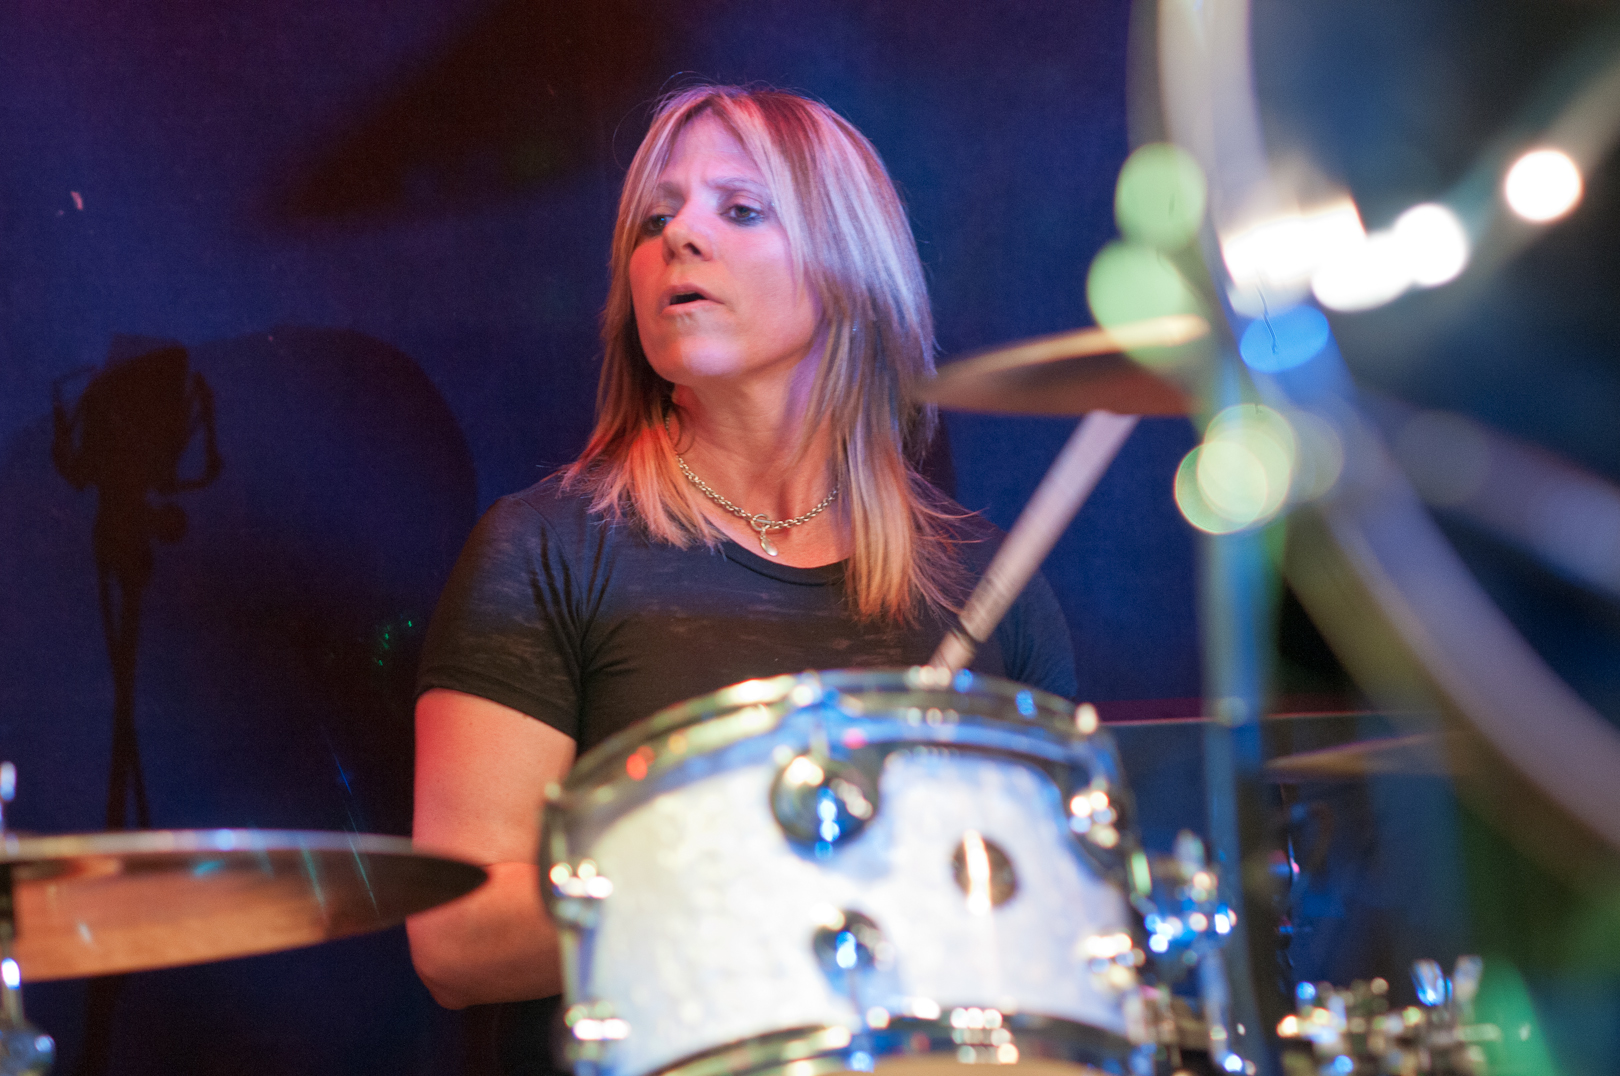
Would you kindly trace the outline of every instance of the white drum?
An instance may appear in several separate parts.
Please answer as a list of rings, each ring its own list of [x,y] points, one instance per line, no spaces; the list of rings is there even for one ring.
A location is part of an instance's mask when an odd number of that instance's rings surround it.
[[[793,1076],[900,1066],[1033,1062],[1123,1072],[1130,1054],[1125,1005],[1142,958],[1130,895],[1148,884],[1112,742],[1062,699],[994,678],[917,668],[805,674],[743,683],[654,715],[590,751],[550,799],[542,851],[549,908],[562,928],[571,1049],[581,1076],[691,1075],[783,1072]]]

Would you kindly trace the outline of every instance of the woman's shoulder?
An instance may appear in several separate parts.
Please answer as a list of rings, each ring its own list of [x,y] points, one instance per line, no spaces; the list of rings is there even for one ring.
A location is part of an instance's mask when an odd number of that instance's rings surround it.
[[[593,500],[589,493],[570,488],[565,481],[562,471],[549,475],[527,488],[498,498],[486,511],[479,524],[479,531],[516,541],[537,539],[544,535],[568,541],[601,536],[605,523],[593,508]]]

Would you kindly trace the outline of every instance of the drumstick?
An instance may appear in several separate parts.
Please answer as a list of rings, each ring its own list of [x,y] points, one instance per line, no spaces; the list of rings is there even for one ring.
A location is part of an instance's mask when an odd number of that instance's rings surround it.
[[[928,664],[953,671],[965,667],[1022,591],[1103,474],[1138,421],[1138,417],[1098,410],[1087,413],[1038,487],[963,608],[956,626],[944,638]]]

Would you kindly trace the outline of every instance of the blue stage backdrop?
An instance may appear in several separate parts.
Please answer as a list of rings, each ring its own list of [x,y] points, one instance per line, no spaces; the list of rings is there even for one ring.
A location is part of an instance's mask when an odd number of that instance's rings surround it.
[[[0,712],[0,750],[21,772],[14,822],[37,832],[99,831],[110,825],[267,827],[409,832],[412,668],[424,625],[458,547],[483,507],[572,458],[589,430],[609,230],[619,183],[658,92],[692,78],[766,82],[819,96],[873,137],[903,191],[928,270],[945,354],[1089,324],[1082,288],[1089,259],[1112,235],[1113,178],[1125,155],[1126,2],[870,4],[859,0],[754,0],[686,5],[558,0],[122,4],[65,0],[9,10],[0,40]],[[31,1014],[62,1043],[61,1073],[439,1073],[484,1071],[477,1021],[438,1011],[411,972],[402,929],[300,952],[128,977],[117,989],[46,983],[28,990]],[[1199,694],[1191,535],[1170,500],[1171,473],[1193,438],[1184,420],[1149,420],[1137,431],[1046,568],[1072,623],[1083,693],[1098,700],[1184,700]],[[948,453],[958,499],[1008,527],[1073,425],[1064,421],[951,415]],[[125,619],[123,648],[109,655],[99,594]],[[135,799],[129,732],[137,734],[145,803]],[[126,793],[108,802],[116,762]]]

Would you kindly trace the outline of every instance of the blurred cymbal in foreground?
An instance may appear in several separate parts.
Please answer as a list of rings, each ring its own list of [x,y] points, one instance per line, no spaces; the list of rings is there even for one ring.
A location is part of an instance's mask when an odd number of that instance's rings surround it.
[[[1077,415],[1096,410],[1139,415],[1187,415],[1194,403],[1179,387],[1128,358],[1124,352],[1142,349],[1176,347],[1207,335],[1209,324],[1197,315],[1174,315],[1107,329],[1087,328],[1033,339],[977,353],[950,363],[916,389],[916,398],[951,410],[1032,414]]]
[[[416,851],[407,838],[345,833],[236,830],[134,832],[44,837],[4,836],[0,860],[11,871],[17,922],[15,953],[23,982],[88,976],[178,966],[294,948],[391,926],[411,915],[470,892],[487,878],[483,868]]]
[[[1457,762],[1448,758],[1448,747],[1455,751],[1456,744],[1442,734],[1421,733],[1404,736],[1384,737],[1273,758],[1264,765],[1271,782],[1287,784],[1316,780],[1358,780],[1380,775],[1395,774],[1437,776],[1455,776],[1460,772]]]

